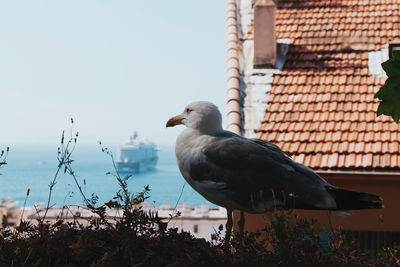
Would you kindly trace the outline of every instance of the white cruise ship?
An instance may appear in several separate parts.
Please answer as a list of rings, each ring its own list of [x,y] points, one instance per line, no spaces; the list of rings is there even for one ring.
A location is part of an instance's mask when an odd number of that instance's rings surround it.
[[[136,173],[143,172],[155,169],[158,159],[158,150],[156,144],[152,142],[139,140],[138,136],[136,131],[130,138],[130,140],[120,146],[118,155],[117,164],[117,168],[119,172],[126,173]]]

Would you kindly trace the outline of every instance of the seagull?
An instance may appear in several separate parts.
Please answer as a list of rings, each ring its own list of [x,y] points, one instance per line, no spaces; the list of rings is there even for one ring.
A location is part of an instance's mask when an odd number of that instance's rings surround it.
[[[177,139],[175,149],[178,165],[182,175],[191,187],[212,203],[227,209],[226,237],[230,237],[232,226],[232,210],[241,210],[241,218],[239,222],[239,230],[243,232],[244,222],[243,212],[254,213],[265,213],[280,209],[298,209],[335,211],[342,215],[347,214],[350,210],[383,208],[381,196],[338,188],[330,184],[309,168],[291,159],[290,155],[272,143],[258,139],[252,139],[246,138],[229,131],[223,130],[222,125],[222,116],[217,106],[209,102],[199,101],[188,105],[182,114],[170,118],[166,123],[166,127],[171,127],[183,124],[186,128]]]

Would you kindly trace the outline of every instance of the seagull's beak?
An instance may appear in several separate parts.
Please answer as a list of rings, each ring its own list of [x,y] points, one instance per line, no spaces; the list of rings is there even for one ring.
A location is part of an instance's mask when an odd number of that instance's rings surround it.
[[[183,124],[183,122],[182,122],[184,118],[180,115],[173,117],[168,120],[166,124],[166,127],[171,127],[181,124]]]

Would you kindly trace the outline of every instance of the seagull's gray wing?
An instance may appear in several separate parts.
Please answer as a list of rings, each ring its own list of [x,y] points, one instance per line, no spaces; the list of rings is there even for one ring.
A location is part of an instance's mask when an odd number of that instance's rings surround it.
[[[280,147],[274,144],[267,141],[262,140],[253,138],[252,139],[248,139],[260,145],[267,147],[267,148],[279,153],[283,154],[289,157],[291,157],[291,154],[282,150]]]
[[[190,161],[190,178],[198,183],[208,183],[213,182],[218,185],[218,190],[228,195],[227,199],[233,200],[243,210],[254,212],[264,212],[271,208],[271,204],[286,207],[325,209],[334,208],[335,202],[326,191],[325,187],[330,185],[310,169],[292,160],[278,148],[238,136],[224,131],[218,136],[214,136],[207,144],[203,145],[200,156]],[[215,203],[223,207],[223,203]]]

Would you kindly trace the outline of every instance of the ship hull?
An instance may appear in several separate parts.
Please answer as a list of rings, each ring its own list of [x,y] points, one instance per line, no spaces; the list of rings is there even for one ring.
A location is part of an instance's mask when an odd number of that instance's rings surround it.
[[[153,158],[149,159],[146,159],[140,162],[117,162],[117,166],[118,172],[123,173],[140,173],[153,170],[155,169],[157,162],[157,158]]]

